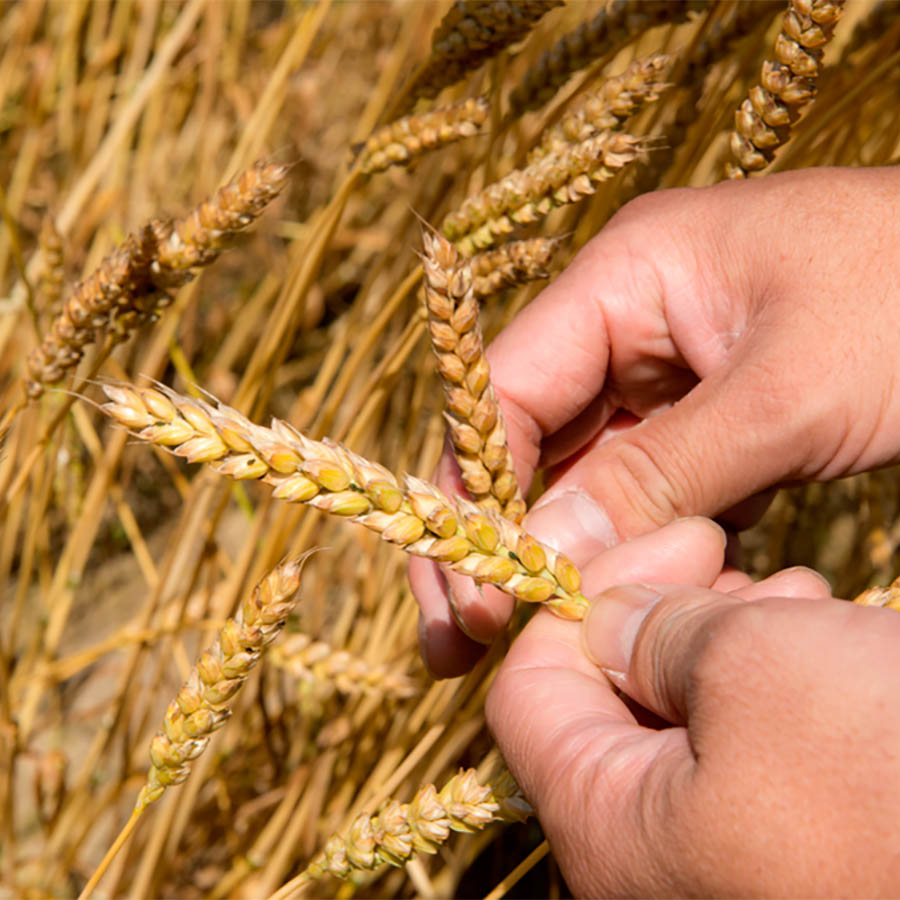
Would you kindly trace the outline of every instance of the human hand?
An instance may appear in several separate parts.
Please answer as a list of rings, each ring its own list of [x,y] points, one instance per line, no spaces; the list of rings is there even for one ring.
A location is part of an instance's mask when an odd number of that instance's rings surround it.
[[[693,190],[683,189],[646,195],[624,208],[569,266],[491,345],[488,354],[520,480],[527,487],[538,465],[547,467],[552,485],[526,519],[527,529],[582,564],[603,547],[684,515],[722,515],[740,528],[765,509],[765,502],[740,502],[787,481],[828,479],[897,461],[900,456],[900,396],[894,375],[900,346],[895,285],[900,284],[900,171],[893,169],[818,169]],[[464,576],[450,576],[454,602],[451,615],[444,575],[430,562],[415,560],[409,575],[421,607],[420,642],[427,665],[438,676],[464,672],[509,619],[513,601],[491,588],[480,591]],[[446,453],[437,475],[445,490],[462,489],[452,456]]]
[[[513,644],[492,686],[486,705],[488,722],[514,776],[532,802],[566,880],[576,896],[873,896],[897,893],[900,863],[894,835],[900,802],[900,710],[898,702],[900,615],[891,610],[861,607],[832,599],[823,579],[806,569],[787,570],[754,585],[736,572],[716,578],[724,544],[712,523],[689,518],[612,548],[584,569],[587,591],[603,590],[582,626],[540,611]],[[715,588],[648,585],[648,580],[693,582]],[[609,587],[622,577],[642,579],[643,586]]]

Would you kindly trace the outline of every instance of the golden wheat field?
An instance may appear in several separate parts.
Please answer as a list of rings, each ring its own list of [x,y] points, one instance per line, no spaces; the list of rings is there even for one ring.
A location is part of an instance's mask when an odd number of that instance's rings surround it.
[[[584,603],[575,566],[528,536],[518,523],[541,486],[521,494],[482,348],[622,205],[642,192],[817,165],[871,166],[900,161],[900,2],[818,0],[423,2],[419,0],[0,0],[0,897],[337,897],[568,896],[536,821],[493,747],[482,710],[491,675],[534,601],[578,619]],[[819,568],[845,598],[893,578],[900,533],[900,479],[891,470],[783,492],[744,541],[745,563],[756,576],[798,562]],[[407,552],[427,556],[506,590],[524,602],[509,631],[464,678],[434,682],[417,655],[417,608],[406,579]],[[427,483],[449,433],[472,500],[456,502]]]

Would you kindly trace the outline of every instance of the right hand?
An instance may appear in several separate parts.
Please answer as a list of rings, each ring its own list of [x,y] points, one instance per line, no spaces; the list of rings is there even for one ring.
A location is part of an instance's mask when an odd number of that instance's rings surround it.
[[[721,516],[742,527],[765,507],[741,502],[788,481],[826,480],[900,460],[900,395],[895,378],[900,352],[900,170],[884,168],[805,170],[699,189],[679,189],[642,196],[619,212],[549,287],[501,333],[487,351],[520,480],[525,490],[538,466],[547,467],[552,484],[526,519],[528,531],[568,554],[580,565],[621,539],[639,535],[682,515]],[[428,561],[414,560],[409,575],[421,608],[420,637],[425,662],[436,676],[460,675],[508,620],[512,600],[493,589],[479,590],[463,576],[444,576]],[[459,488],[449,451],[438,469],[444,489]],[[453,611],[448,604],[447,581],[453,590]]]

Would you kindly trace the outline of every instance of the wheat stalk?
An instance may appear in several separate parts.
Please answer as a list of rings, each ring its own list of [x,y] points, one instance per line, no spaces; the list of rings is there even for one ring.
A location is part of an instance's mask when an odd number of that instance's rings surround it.
[[[816,92],[816,81],[820,73],[824,47],[831,38],[843,6],[843,0],[790,0],[781,31],[777,36],[774,49],[775,61],[767,60],[762,63],[760,83],[752,89],[735,114],[735,130],[731,133],[730,146],[736,164],[728,164],[727,177],[734,179],[745,178],[749,172],[763,170],[774,158],[775,151],[789,139],[791,128],[802,108],[812,101]]]
[[[303,557],[282,563],[269,572],[243,601],[237,616],[226,621],[211,647],[200,656],[189,677],[167,709],[162,728],[150,742],[151,767],[134,807],[138,812],[159,798],[168,786],[180,783],[188,777],[191,762],[204,751],[214,731],[222,727],[230,715],[227,703],[241,687],[260,657],[262,650],[280,634],[289,613],[296,603]]]
[[[472,272],[467,262],[446,238],[426,232],[423,236],[424,249],[423,266],[425,281],[424,297],[429,320],[429,331],[446,399],[446,418],[455,455],[460,467],[463,482],[474,500],[482,508],[495,510],[511,521],[521,521],[526,509],[515,473],[512,456],[507,443],[505,423],[490,378],[490,370],[484,352],[483,339],[478,321],[478,301],[474,294]]]
[[[162,386],[138,390],[126,384],[103,384],[108,400],[100,409],[141,439],[164,447],[191,462],[206,462],[216,471],[237,480],[259,480],[272,486],[276,499],[304,503],[363,525],[411,554],[429,558],[482,582],[491,583],[522,601],[542,603],[562,617],[581,619],[589,605],[580,591],[581,575],[568,558],[535,540],[517,525],[462,498],[451,499],[426,481],[407,475],[403,487],[386,468],[363,458],[332,441],[313,441],[282,420],[273,418],[270,429],[254,424],[230,407],[189,398]]]

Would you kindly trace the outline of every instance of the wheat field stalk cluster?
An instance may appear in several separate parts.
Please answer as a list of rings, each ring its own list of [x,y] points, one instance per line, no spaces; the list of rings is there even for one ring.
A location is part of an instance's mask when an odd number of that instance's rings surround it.
[[[506,648],[538,603],[575,620],[588,608],[576,566],[521,525],[544,483],[519,484],[485,350],[490,341],[625,203],[642,192],[822,165],[867,166],[900,163],[900,4],[878,0],[707,0],[472,0],[266,3],[254,0],[10,0],[0,6],[0,505],[0,897],[335,897],[565,896],[567,891],[528,804],[494,748],[484,720],[484,699]],[[763,521],[743,537],[748,567],[757,576],[801,562],[827,574],[837,595],[899,609],[900,482],[894,469],[782,492]],[[427,557],[520,600],[508,631],[463,678],[435,682],[417,653],[418,612],[405,576],[408,554]],[[431,480],[446,440],[456,455],[468,497],[450,496]]]

